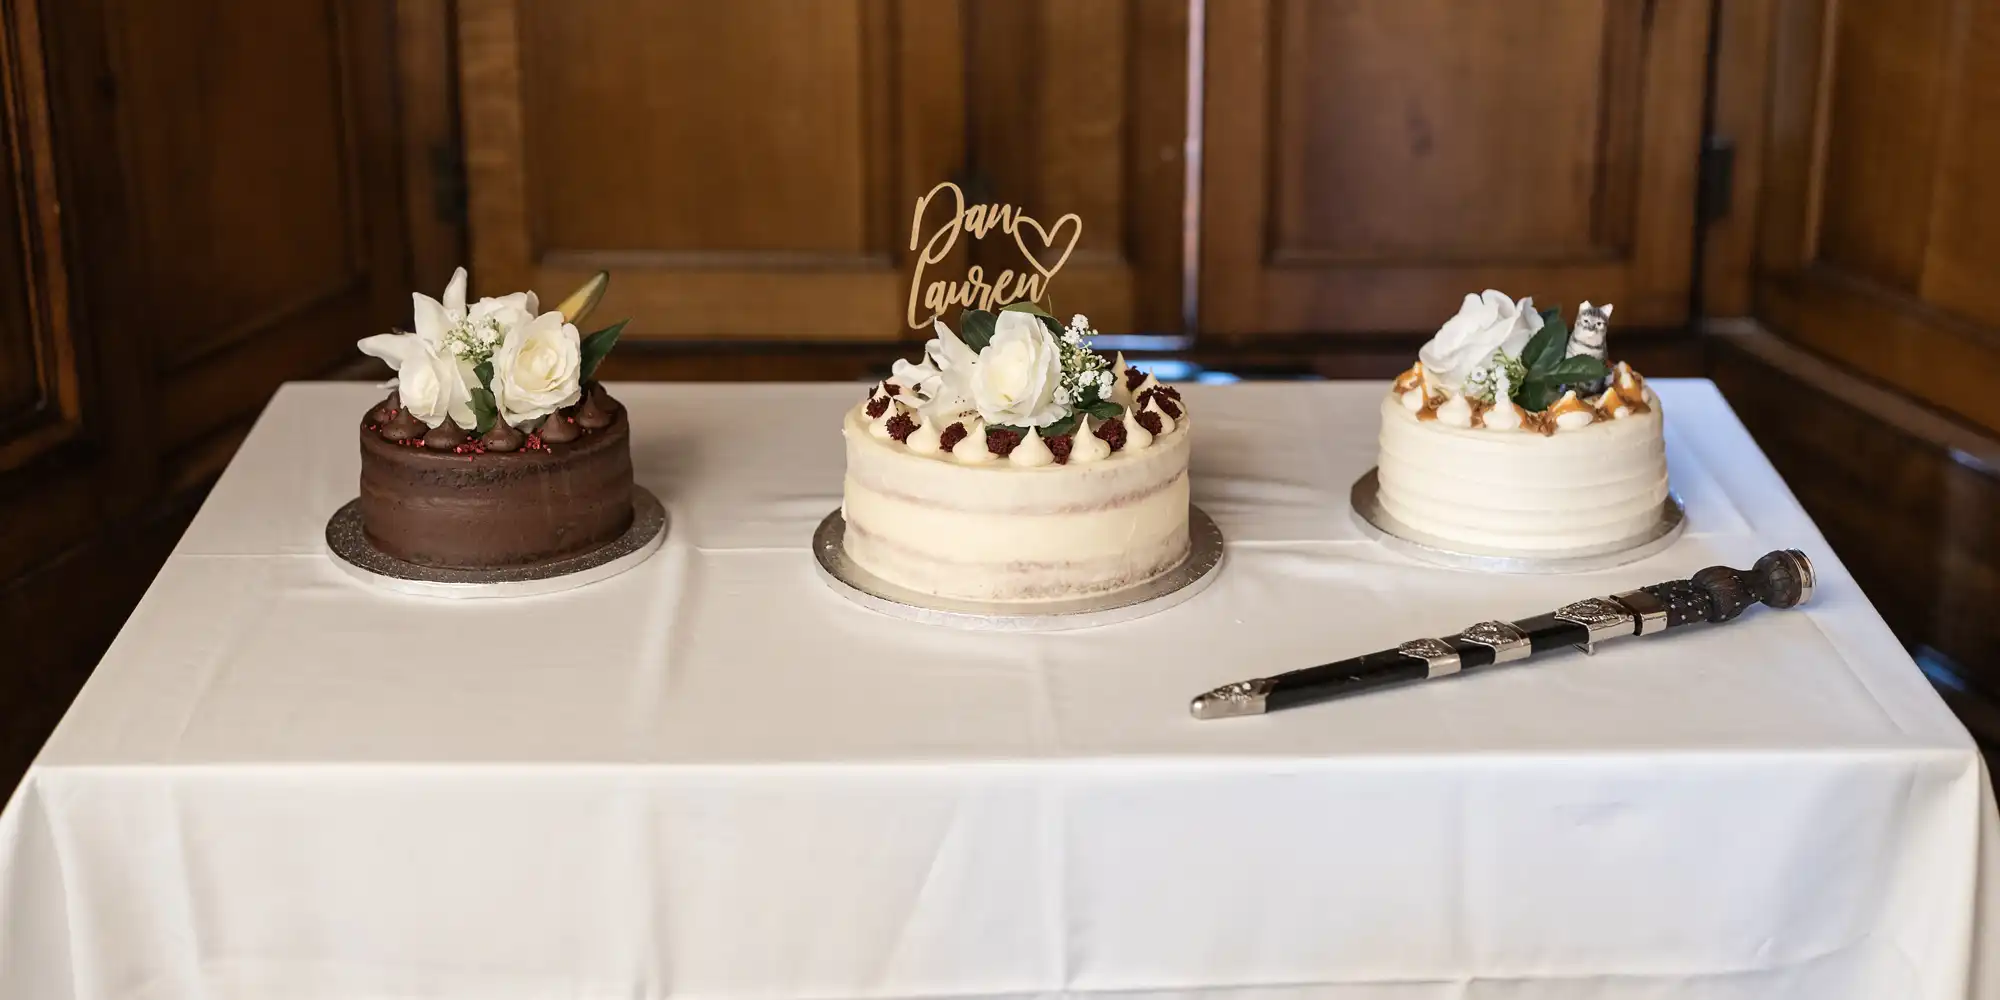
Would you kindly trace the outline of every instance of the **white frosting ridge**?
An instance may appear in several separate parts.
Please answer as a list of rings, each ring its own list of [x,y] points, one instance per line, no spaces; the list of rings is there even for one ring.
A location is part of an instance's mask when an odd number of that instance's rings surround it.
[[[1487,551],[1540,552],[1611,544],[1638,534],[1654,522],[1669,490],[1660,410],[1656,401],[1647,413],[1591,423],[1548,436],[1526,428],[1512,433],[1450,426],[1439,420],[1421,420],[1392,392],[1382,402],[1378,497],[1386,512],[1409,527],[1444,540]]]
[[[1078,431],[1067,464],[1031,465],[1009,460],[971,466],[939,454],[924,454],[873,436],[858,405],[845,420],[847,467],[843,506],[847,523],[846,553],[857,565],[894,584],[929,594],[968,600],[1029,601],[1071,598],[1133,586],[1173,568],[1187,553],[1189,435],[1184,420],[1177,433],[1161,435],[1149,450],[1109,452],[1107,445]],[[1030,448],[1049,449],[1033,436],[1014,449]],[[977,442],[963,441],[985,451],[982,427]]]

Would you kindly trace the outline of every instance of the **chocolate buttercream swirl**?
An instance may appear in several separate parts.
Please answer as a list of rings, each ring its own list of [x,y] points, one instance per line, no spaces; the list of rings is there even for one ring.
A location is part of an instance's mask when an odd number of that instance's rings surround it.
[[[618,405],[608,394],[600,384],[593,382],[585,389],[583,398],[574,411],[576,426],[590,430],[599,430],[609,426],[616,414]]]
[[[386,423],[382,424],[379,433],[386,440],[399,442],[423,438],[428,429],[424,423],[415,417],[406,409],[401,409]]]
[[[459,427],[448,417],[444,422],[432,429],[425,435],[423,441],[426,448],[439,451],[450,451],[466,443],[469,439],[467,432]]]
[[[509,425],[503,420],[496,420],[493,427],[479,439],[479,445],[487,451],[504,453],[516,451],[522,447],[527,437],[519,430]]]
[[[582,433],[572,420],[559,411],[548,416],[536,433],[544,443],[566,443],[574,441],[580,437]]]

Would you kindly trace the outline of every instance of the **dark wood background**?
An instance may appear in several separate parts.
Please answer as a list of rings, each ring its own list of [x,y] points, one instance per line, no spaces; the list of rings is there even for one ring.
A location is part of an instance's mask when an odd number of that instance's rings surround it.
[[[1237,373],[1387,377],[1469,290],[1496,286],[1546,302],[1615,301],[1622,351],[1651,375],[1713,375],[1890,622],[1983,740],[2000,735],[2000,263],[2000,69],[1982,55],[2000,43],[1995,0],[1087,0],[0,0],[0,183],[0,615],[13,646],[0,663],[0,788],[31,759],[276,385],[288,379],[373,375],[351,344],[407,318],[411,289],[436,293],[458,262],[473,266],[475,289],[561,293],[598,267],[618,272],[605,310],[634,318],[611,377],[859,379],[906,351],[907,207],[937,179],[955,178],[975,196],[1084,216],[1086,234],[1057,287],[1060,308],[1089,313],[1103,329],[1182,337],[1173,355]]]

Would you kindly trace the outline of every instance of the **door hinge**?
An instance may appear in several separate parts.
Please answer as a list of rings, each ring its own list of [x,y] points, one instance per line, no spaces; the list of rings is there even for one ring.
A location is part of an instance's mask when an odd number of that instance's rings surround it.
[[[452,226],[465,226],[468,213],[468,195],[463,158],[456,144],[437,144],[430,151],[433,209],[437,221]]]
[[[1725,219],[1730,215],[1733,198],[1735,147],[1733,140],[1726,136],[1710,135],[1705,139],[1701,155],[1698,186],[1698,211],[1701,224],[1708,225]]]

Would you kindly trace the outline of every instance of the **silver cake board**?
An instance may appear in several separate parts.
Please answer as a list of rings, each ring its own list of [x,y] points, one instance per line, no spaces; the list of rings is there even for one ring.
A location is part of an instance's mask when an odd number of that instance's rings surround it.
[[[460,569],[429,567],[401,560],[380,551],[363,531],[358,498],[342,506],[329,521],[324,535],[331,561],[365,585],[405,595],[451,599],[515,598],[550,594],[570,590],[613,577],[642,563],[663,545],[669,521],[665,506],[648,489],[633,487],[634,520],[623,535],[595,549],[558,560],[530,566],[489,569]]]
[[[832,590],[859,605],[885,615],[925,624],[984,631],[1037,632],[1079,629],[1133,620],[1164,611],[1196,596],[1210,584],[1220,568],[1225,551],[1220,528],[1200,508],[1189,505],[1190,550],[1186,558],[1171,571],[1135,587],[1079,599],[1038,602],[977,602],[935,597],[895,585],[859,567],[846,557],[843,543],[845,522],[838,508],[821,521],[812,539],[816,571]]]
[[[1558,574],[1591,571],[1627,564],[1663,551],[1678,539],[1687,526],[1683,505],[1670,491],[1655,520],[1641,533],[1616,542],[1588,547],[1527,554],[1469,547],[1410,528],[1389,514],[1380,503],[1378,469],[1372,468],[1354,483],[1350,493],[1352,514],[1358,526],[1389,549],[1424,562],[1458,569],[1511,574]]]

